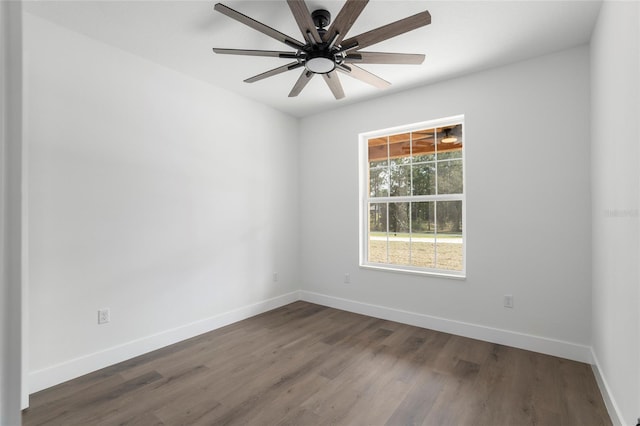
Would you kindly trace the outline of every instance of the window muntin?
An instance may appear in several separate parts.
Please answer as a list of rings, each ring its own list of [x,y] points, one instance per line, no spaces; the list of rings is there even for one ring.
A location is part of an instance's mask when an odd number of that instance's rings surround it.
[[[363,203],[361,218],[361,266],[415,272],[461,276],[465,275],[464,176],[463,116],[409,126],[396,131],[378,131],[361,135],[362,163],[362,180],[361,187]]]

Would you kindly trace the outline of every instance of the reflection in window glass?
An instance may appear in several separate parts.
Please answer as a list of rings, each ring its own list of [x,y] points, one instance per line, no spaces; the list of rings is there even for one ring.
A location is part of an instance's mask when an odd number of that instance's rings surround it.
[[[368,139],[368,160],[370,168],[380,167],[384,167],[388,166],[388,137],[381,137],[381,138]]]
[[[412,139],[412,157],[414,163],[422,162],[435,161],[435,129],[427,129],[425,130],[419,130],[411,133]]]
[[[462,124],[456,124],[458,125],[444,126],[436,129],[436,134],[437,144],[436,142],[438,160],[460,158],[462,158]]]
[[[396,165],[411,164],[411,136],[409,132],[404,134],[401,134],[389,136],[389,152],[390,164],[391,166]]]

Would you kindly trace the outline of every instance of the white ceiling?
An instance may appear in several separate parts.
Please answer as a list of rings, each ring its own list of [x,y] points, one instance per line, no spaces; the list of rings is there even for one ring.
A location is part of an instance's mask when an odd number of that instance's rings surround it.
[[[380,90],[340,73],[346,97],[336,102],[322,78],[315,77],[297,98],[287,98],[289,93],[301,70],[290,71],[252,84],[243,83],[244,79],[287,63],[288,59],[218,55],[212,52],[212,47],[290,51],[288,47],[213,10],[214,1],[84,1],[42,1],[26,1],[24,8],[28,12],[154,62],[253,99],[295,116],[301,117],[340,106],[473,72],[557,51],[588,42],[600,8],[600,1],[431,1],[371,0],[347,36],[353,36],[425,10],[432,14],[432,24],[362,50],[427,54],[423,65],[361,65],[366,69],[391,82],[391,89]],[[256,1],[220,0],[224,4],[299,40],[304,40],[285,1]],[[345,2],[336,0],[307,0],[309,10],[328,9],[334,18]]]

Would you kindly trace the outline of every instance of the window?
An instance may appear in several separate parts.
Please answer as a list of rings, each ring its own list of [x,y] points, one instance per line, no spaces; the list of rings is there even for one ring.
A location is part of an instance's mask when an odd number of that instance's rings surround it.
[[[360,265],[365,267],[463,277],[465,273],[465,218],[463,126],[463,115],[446,119],[360,134],[360,194],[361,198],[360,219]]]

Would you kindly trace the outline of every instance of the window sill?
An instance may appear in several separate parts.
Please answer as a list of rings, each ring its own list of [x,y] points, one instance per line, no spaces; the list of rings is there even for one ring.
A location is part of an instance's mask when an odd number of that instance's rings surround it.
[[[454,272],[444,272],[412,269],[398,268],[391,265],[387,266],[372,264],[361,264],[358,266],[362,269],[367,269],[388,272],[395,273],[399,273],[429,277],[441,278],[459,280],[466,280],[466,274],[463,272],[458,273]]]

